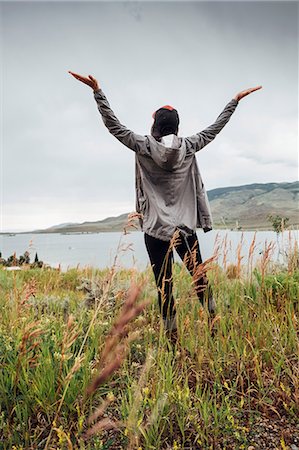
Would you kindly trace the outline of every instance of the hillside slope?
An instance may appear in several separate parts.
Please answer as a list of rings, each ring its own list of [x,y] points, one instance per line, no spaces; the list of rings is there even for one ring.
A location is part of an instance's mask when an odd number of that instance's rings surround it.
[[[216,189],[207,193],[210,200],[214,223],[214,226],[221,225],[231,227],[235,227],[237,222],[242,229],[270,228],[267,218],[269,214],[274,215],[278,215],[289,218],[289,224],[294,225],[299,225],[299,182],[292,183],[280,183],[258,184]]]
[[[267,218],[269,214],[276,215],[289,218],[289,226],[294,227],[299,226],[299,182],[294,182],[290,183],[278,183],[256,184],[219,188],[208,191],[208,195],[210,202],[214,224],[214,228],[237,228],[246,230],[253,229],[271,229],[271,225]],[[93,232],[116,231],[121,231],[126,223],[128,214],[126,213],[116,217],[109,217],[101,221],[57,225],[44,230],[36,230],[35,233],[55,233]]]

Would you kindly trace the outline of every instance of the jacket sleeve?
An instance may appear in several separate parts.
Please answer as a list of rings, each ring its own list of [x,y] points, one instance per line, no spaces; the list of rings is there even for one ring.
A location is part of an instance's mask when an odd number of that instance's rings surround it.
[[[232,99],[225,107],[214,123],[202,131],[189,137],[185,138],[189,143],[194,150],[196,152],[200,150],[212,141],[227,123],[238,105],[238,100]]]
[[[123,125],[120,122],[110,107],[109,103],[105,95],[101,89],[96,90],[98,91],[94,91],[94,97],[96,101],[98,109],[102,117],[103,121],[105,125],[108,129],[111,134],[116,137],[119,141],[132,150],[136,152],[140,152],[146,144],[146,136],[139,135],[128,129]]]

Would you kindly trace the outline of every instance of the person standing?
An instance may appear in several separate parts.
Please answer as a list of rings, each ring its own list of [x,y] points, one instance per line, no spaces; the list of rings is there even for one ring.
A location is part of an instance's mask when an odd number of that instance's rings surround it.
[[[135,152],[135,168],[136,210],[139,215],[141,229],[144,233],[145,244],[152,267],[157,287],[159,308],[167,331],[176,330],[176,309],[173,294],[173,279],[172,275],[173,251],[175,249],[193,277],[196,292],[201,305],[206,306],[210,315],[214,315],[216,311],[216,302],[206,274],[201,271],[202,259],[196,229],[201,227],[205,233],[212,229],[212,218],[208,199],[195,156],[197,152],[211,142],[228,122],[241,99],[263,86],[258,86],[241,91],[231,99],[213,124],[201,131],[188,137],[178,137],[179,117],[177,110],[169,105],[163,106],[153,113],[153,122],[150,135],[139,135],[125,127],[114,114],[106,97],[97,80],[91,74],[87,77],[68,71],[73,77],[92,88],[98,109],[109,132],[123,144]]]

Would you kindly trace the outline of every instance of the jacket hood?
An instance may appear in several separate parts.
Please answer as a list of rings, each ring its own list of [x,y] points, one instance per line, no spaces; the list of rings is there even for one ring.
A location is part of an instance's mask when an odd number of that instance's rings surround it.
[[[183,163],[186,155],[186,147],[183,139],[174,134],[170,134],[162,137],[160,142],[152,137],[153,147],[151,154],[154,161],[162,168],[166,170],[171,171],[178,169]]]

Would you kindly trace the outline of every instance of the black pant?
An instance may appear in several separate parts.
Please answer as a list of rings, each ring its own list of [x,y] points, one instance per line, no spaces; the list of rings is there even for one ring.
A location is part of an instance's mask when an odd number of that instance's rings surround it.
[[[175,249],[186,266],[189,272],[194,278],[196,293],[202,305],[204,304],[205,292],[209,290],[208,296],[211,292],[207,277],[203,274],[196,276],[196,270],[202,262],[198,239],[195,232],[190,236],[185,236],[180,230],[177,235],[178,237],[172,241],[163,241],[144,233],[145,244],[153,270],[158,291],[158,296],[159,308],[164,319],[169,315],[172,316],[176,313],[174,304],[174,300],[172,292],[173,286],[172,272],[173,258],[173,247]]]

